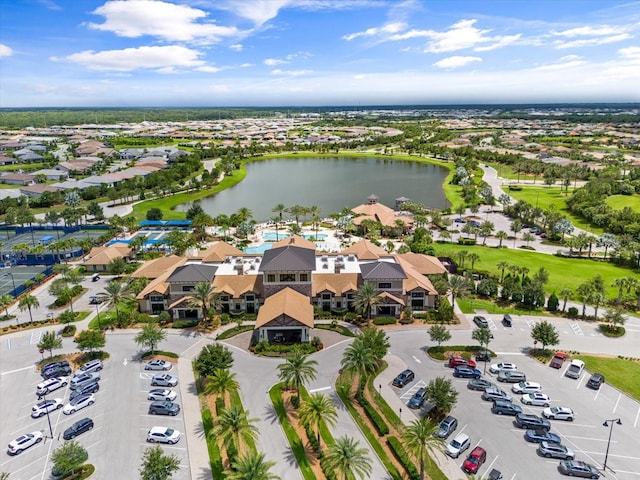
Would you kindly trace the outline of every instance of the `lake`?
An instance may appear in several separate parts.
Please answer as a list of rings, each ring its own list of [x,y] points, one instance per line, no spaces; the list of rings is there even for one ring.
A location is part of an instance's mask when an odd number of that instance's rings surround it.
[[[229,215],[244,207],[250,209],[256,221],[263,222],[275,215],[271,209],[280,202],[287,207],[298,204],[306,207],[314,205],[318,206],[322,217],[366,202],[369,195],[374,194],[379,197],[379,202],[393,208],[397,197],[408,197],[414,202],[424,204],[427,208],[443,209],[449,206],[441,187],[448,173],[446,168],[431,164],[393,160],[389,158],[369,157],[309,157],[302,156],[293,158],[278,158],[246,163],[247,175],[240,183],[213,196],[198,200],[205,212],[214,217],[221,214]],[[185,212],[192,204],[183,204],[176,208]]]

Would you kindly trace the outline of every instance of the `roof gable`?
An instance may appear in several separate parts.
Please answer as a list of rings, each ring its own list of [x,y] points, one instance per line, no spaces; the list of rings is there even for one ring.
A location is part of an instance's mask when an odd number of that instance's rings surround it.
[[[268,297],[258,311],[255,328],[259,328],[265,325],[279,317],[286,316],[295,320],[311,328],[314,326],[313,313],[313,307],[310,302],[308,297],[288,287],[287,287]]]
[[[315,251],[307,248],[288,245],[283,247],[272,249],[265,251],[259,270],[260,272],[281,271],[313,271],[315,268]]]
[[[190,264],[177,267],[167,279],[167,283],[190,283],[211,282],[213,279],[216,271],[218,267],[217,266],[197,264]]]
[[[365,263],[360,265],[362,276],[364,280],[375,280],[379,279],[390,280],[402,280],[408,277],[401,266],[395,263],[387,262],[372,262],[370,263]]]

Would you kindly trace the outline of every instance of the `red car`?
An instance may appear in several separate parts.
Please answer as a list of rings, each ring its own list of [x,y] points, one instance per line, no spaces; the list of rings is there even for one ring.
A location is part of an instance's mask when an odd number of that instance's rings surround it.
[[[465,460],[462,466],[462,469],[464,472],[473,474],[477,473],[480,467],[486,460],[486,452],[483,448],[478,446],[473,449]]]
[[[471,360],[467,360],[466,358],[459,356],[450,356],[448,360],[448,365],[450,368],[454,368],[457,366],[468,366],[472,368],[476,368],[476,364],[475,361]]]
[[[554,356],[550,362],[549,366],[553,368],[560,369],[561,368],[566,358],[566,354],[562,352],[557,352]]]

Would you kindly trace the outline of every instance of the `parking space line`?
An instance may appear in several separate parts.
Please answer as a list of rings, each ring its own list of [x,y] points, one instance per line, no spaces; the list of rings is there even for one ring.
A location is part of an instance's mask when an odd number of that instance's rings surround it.
[[[9,371],[3,372],[2,371],[1,375],[5,375],[15,373],[35,368],[32,366],[28,366],[26,367],[25,367]]]
[[[490,330],[497,330],[498,328],[496,324],[493,319],[489,318],[488,319],[488,326]]]
[[[489,471],[490,472],[493,466],[499,457],[499,455],[496,455],[496,456],[493,460],[487,467],[487,471]],[[485,478],[484,476],[481,478]]]
[[[640,408],[639,406],[634,423],[634,428],[636,428],[636,426],[637,426],[640,415]]]
[[[587,437],[566,435],[563,434],[562,437],[569,439],[576,439],[592,441],[606,442],[608,441],[607,439]],[[610,444],[611,443],[614,444],[619,442],[616,440],[611,440]]]
[[[152,373],[140,372],[139,374],[139,378],[143,380],[149,380],[153,378],[154,374]]]
[[[36,344],[40,342],[42,334],[42,331],[32,331],[30,337],[30,344]]]
[[[11,348],[11,340],[9,337],[7,340],[7,347],[9,351]]]
[[[569,321],[569,325],[573,333],[578,336],[584,336],[584,332],[581,327],[579,323],[576,321]]]
[[[615,413],[622,395],[620,392],[617,400],[613,409],[613,413]]]
[[[140,443],[140,445],[148,447],[151,445],[158,445],[164,448],[176,450],[185,451],[188,449],[184,447],[176,447],[171,445],[159,443],[155,444],[148,442],[145,443]]]
[[[525,321],[528,327],[531,329],[535,326],[537,322],[534,320],[527,318],[525,318]]]

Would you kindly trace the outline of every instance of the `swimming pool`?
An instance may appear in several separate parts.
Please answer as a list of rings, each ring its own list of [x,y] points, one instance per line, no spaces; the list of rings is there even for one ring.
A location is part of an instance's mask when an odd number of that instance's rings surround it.
[[[285,232],[278,232],[277,237],[276,236],[276,232],[272,232],[264,232],[262,235],[263,240],[268,241],[278,241],[288,237],[289,235]],[[306,234],[300,235],[304,238],[308,240],[312,240],[317,239],[318,241],[322,241],[326,239],[329,235],[320,233],[316,236],[315,234]]]
[[[244,252],[250,254],[262,254],[267,250],[271,249],[272,245],[269,243],[263,243],[263,244],[256,246],[252,247],[248,247],[244,249]]]

